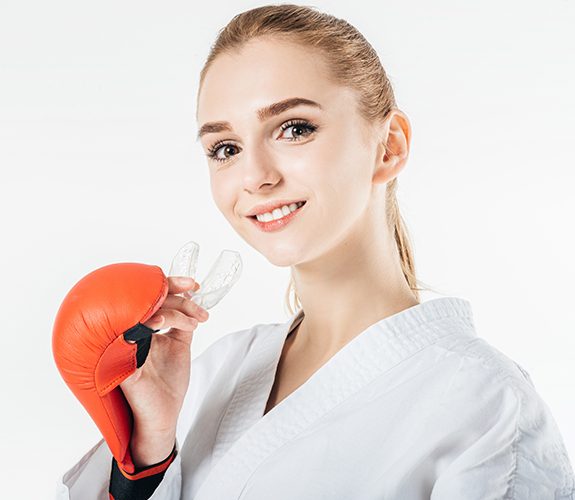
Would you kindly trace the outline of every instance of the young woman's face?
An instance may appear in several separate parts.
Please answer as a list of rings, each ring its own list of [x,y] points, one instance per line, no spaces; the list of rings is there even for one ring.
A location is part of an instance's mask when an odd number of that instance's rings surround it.
[[[348,88],[336,86],[328,80],[326,64],[321,57],[294,44],[260,39],[248,44],[238,53],[223,54],[216,58],[206,75],[198,101],[198,126],[200,131],[210,122],[229,122],[229,130],[220,130],[216,126],[200,137],[206,155],[212,150],[214,157],[208,159],[212,194],[218,208],[241,237],[276,266],[289,266],[314,259],[341,243],[365,212],[371,196],[373,169],[376,151],[368,129],[358,114],[354,95]],[[278,231],[263,232],[247,214],[257,205],[278,200],[305,200],[306,204],[285,227]],[[256,110],[295,97],[313,101],[321,107],[303,104],[259,117]]]

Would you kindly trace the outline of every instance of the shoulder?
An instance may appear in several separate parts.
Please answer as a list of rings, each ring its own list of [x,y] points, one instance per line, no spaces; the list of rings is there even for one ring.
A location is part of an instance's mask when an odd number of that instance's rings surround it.
[[[480,337],[473,337],[472,339],[461,343],[449,349],[449,354],[454,355],[457,362],[457,369],[454,376],[458,381],[454,381],[452,388],[451,395],[456,396],[457,390],[466,387],[471,390],[467,394],[477,404],[472,406],[481,407],[482,403],[486,404],[497,402],[497,406],[493,411],[499,411],[504,407],[515,414],[515,422],[518,433],[528,433],[529,429],[536,427],[543,431],[541,425],[545,422],[549,427],[549,431],[555,431],[559,435],[549,408],[539,393],[528,371],[510,357]]]
[[[468,376],[474,375],[481,381],[488,379],[500,386],[509,386],[518,396],[526,392],[535,392],[535,387],[532,378],[526,369],[506,354],[482,338],[473,336],[453,345],[445,347],[460,360],[461,367],[469,369]]]
[[[445,487],[445,479],[449,477],[453,488],[459,484],[455,478],[460,476],[462,480],[487,480],[487,476],[480,476],[491,470],[493,482],[501,481],[500,486],[512,498],[541,498],[554,492],[556,498],[570,498],[575,491],[575,478],[560,431],[549,407],[538,392],[528,371],[508,356],[483,339],[476,336],[445,345],[444,360],[451,359],[454,368],[449,387],[442,395],[442,406],[453,411],[446,424],[466,438],[461,443],[457,458],[445,472],[437,491]]]

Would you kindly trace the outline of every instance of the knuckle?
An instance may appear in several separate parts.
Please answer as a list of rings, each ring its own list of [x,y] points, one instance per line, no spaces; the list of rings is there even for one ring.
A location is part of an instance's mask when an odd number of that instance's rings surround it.
[[[205,321],[209,315],[206,310],[191,299],[191,298],[178,296],[173,298],[175,299],[174,306],[179,317],[184,316],[190,319],[194,319],[195,325],[200,321]]]
[[[186,309],[187,303],[189,299],[186,298],[182,296],[178,296],[176,297],[177,301],[176,305],[181,309]]]
[[[186,314],[180,311],[177,311],[178,323],[178,328],[183,329],[181,330],[186,330],[190,328],[190,326],[195,326],[194,323],[195,319]]]
[[[207,310],[206,312],[205,308],[204,308],[197,304],[194,305],[196,306],[195,309],[196,313],[200,314],[201,315],[208,315]]]

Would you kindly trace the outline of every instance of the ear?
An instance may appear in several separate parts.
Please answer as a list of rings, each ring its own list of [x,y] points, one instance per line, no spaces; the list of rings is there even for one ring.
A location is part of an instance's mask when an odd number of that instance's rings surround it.
[[[393,108],[389,113],[385,120],[380,126],[380,135],[381,139],[378,145],[378,150],[372,179],[374,183],[386,183],[396,177],[405,166],[408,157],[411,137],[411,127],[408,117],[399,109]]]

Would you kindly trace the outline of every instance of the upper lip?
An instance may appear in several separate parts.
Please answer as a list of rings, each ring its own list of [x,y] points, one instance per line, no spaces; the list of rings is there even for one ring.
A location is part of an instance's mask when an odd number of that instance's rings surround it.
[[[295,199],[290,200],[278,200],[254,206],[245,216],[253,216],[261,214],[268,212],[272,212],[275,208],[279,208],[285,205],[290,205],[293,203],[301,202],[305,202],[307,200]]]

